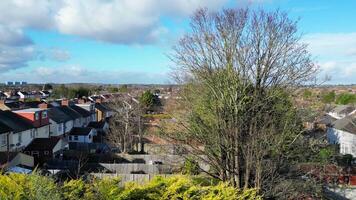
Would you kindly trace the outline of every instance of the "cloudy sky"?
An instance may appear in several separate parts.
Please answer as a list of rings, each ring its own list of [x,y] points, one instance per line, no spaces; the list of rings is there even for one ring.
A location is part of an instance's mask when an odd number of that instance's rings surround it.
[[[189,17],[196,8],[206,7],[212,10],[231,7],[248,6],[253,8],[260,7],[270,10],[279,9],[288,12],[291,18],[299,20],[299,29],[304,35],[303,41],[309,44],[309,48],[322,70],[322,75],[327,74],[332,76],[331,84],[345,84],[356,83],[356,0],[350,0],[0,0],[0,81],[24,81],[40,83],[54,82],[139,83],[171,83],[168,74],[172,65],[166,55],[174,44],[189,28]]]

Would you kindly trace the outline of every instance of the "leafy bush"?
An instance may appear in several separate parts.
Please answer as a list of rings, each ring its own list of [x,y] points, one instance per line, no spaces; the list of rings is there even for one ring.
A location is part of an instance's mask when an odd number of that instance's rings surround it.
[[[119,186],[120,179],[116,178],[110,178],[98,179],[94,178],[86,181],[79,179],[66,181],[62,184],[57,184],[49,177],[43,176],[36,174],[27,175],[21,174],[9,174],[5,175],[0,175],[0,199],[9,200],[20,200],[24,199],[33,200],[43,200],[48,199],[55,200],[59,199],[72,200],[78,200],[82,199],[89,200],[135,200],[140,199],[153,200],[157,199],[168,200],[187,200],[185,199],[202,200],[243,200],[262,199],[254,189],[244,190],[238,190],[230,186],[226,183],[220,182],[216,182],[204,180],[209,178],[198,177],[200,178],[185,176],[174,176],[167,178],[158,176],[149,182],[141,185],[134,183],[128,183],[123,186]]]
[[[334,91],[333,91],[326,93],[322,94],[322,102],[325,103],[331,103],[335,101],[336,95]]]
[[[343,105],[356,103],[356,94],[347,93],[343,93],[341,94],[337,97],[336,102],[337,104],[341,104]]]
[[[184,161],[183,171],[182,169],[183,174],[190,175],[198,175],[200,172],[200,168],[198,162],[196,161],[192,158],[186,158],[185,163]]]

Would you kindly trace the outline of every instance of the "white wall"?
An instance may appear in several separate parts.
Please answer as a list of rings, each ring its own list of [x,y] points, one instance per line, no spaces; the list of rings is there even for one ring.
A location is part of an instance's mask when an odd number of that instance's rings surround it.
[[[36,128],[35,137],[36,138],[49,138],[49,131],[50,125],[45,125],[47,126],[41,126],[43,127]]]
[[[74,125],[74,121],[72,120],[68,121],[65,123],[65,131],[64,129],[65,132],[63,133],[69,133],[73,127]]]
[[[64,124],[62,123],[58,123],[50,119],[50,136],[59,136],[63,134],[64,132]],[[60,125],[63,128],[59,129]]]
[[[35,130],[33,129],[29,129],[31,130],[28,130],[16,133],[10,134],[9,139],[9,145],[14,144],[15,146],[11,147],[10,145],[10,151],[15,151],[17,149],[25,148],[33,139],[35,134]],[[21,133],[21,143],[18,139],[20,138],[18,138]],[[17,142],[18,143],[20,143],[20,146],[16,146]]]
[[[0,152],[8,151],[7,150],[8,143],[7,139],[7,136],[12,133],[3,133],[1,134],[0,135]],[[4,141],[5,143],[2,142]]]
[[[329,143],[332,144],[339,144],[340,146],[340,153],[343,154],[351,154],[354,156],[356,156],[356,135],[351,133],[333,128],[328,128],[327,133],[327,138]]]
[[[84,136],[80,135],[78,136],[78,140],[75,140],[75,136],[73,135],[69,135],[68,137],[68,141],[71,142],[87,143],[92,143],[93,141],[93,136],[96,135],[96,131],[97,130],[93,129],[92,130],[88,135]]]

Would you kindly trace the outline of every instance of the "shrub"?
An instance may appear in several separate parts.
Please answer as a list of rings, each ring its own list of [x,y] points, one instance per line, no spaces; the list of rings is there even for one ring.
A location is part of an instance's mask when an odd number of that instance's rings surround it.
[[[343,93],[341,94],[337,97],[336,102],[337,104],[341,104],[343,105],[356,103],[356,94],[347,93]]]
[[[192,158],[186,158],[186,160],[185,160],[183,168],[182,173],[188,175],[198,175],[200,172],[200,168],[198,162],[196,161]]]
[[[190,199],[197,200],[228,200],[232,199],[243,200],[262,199],[257,194],[256,190],[252,189],[244,190],[238,190],[230,186],[226,183],[220,182],[217,183],[206,177],[193,178],[189,176],[172,176],[168,178],[157,176],[149,182],[141,185],[134,183],[128,183],[124,186],[119,186],[120,179],[116,178],[110,178],[98,179],[94,178],[87,181],[79,179],[66,181],[62,184],[57,184],[49,177],[36,174],[27,175],[21,174],[10,174],[6,175],[0,175],[0,199],[9,200],[20,200],[24,199],[33,200],[43,200],[47,199],[56,200],[62,199],[69,200],[78,200],[82,199],[89,200],[135,200],[139,199],[152,200],[160,199],[165,200],[186,200]]]

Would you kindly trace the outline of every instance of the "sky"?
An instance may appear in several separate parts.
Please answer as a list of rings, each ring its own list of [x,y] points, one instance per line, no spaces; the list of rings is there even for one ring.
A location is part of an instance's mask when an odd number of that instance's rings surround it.
[[[299,20],[298,25],[299,32],[303,34],[302,42],[306,42],[314,60],[321,67],[320,77],[327,75],[331,76],[330,84],[356,84],[356,0],[351,0],[0,0],[0,82],[11,81],[26,81],[32,83],[76,83],[80,82],[120,84],[129,83],[160,84],[174,83],[169,75],[173,64],[168,57],[173,45],[189,30],[189,18],[196,9],[204,7],[214,11],[224,8],[250,7],[271,10],[278,9],[287,12],[292,19]]]

